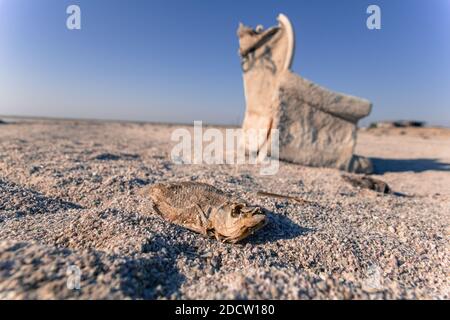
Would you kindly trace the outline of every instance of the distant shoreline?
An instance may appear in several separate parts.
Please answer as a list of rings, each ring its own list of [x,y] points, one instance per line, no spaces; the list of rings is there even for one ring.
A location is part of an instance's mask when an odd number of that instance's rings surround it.
[[[35,120],[44,121],[82,121],[89,122],[112,123],[123,123],[146,124],[162,125],[175,126],[193,126],[193,121],[189,123],[187,122],[179,122],[175,121],[171,122],[165,121],[137,120],[108,119],[92,118],[73,118],[69,117],[65,118],[61,117],[41,116],[33,116],[11,115],[0,115],[0,120],[7,121],[8,119],[13,120],[31,121]],[[226,127],[233,128],[237,128],[241,126],[241,124],[218,124],[216,123],[203,121],[203,126],[212,126],[226,128]],[[450,129],[450,125],[439,125],[429,124],[426,122],[423,128],[435,128]],[[359,124],[357,128],[364,129],[369,128],[370,124],[363,123],[364,125]],[[372,121],[371,123],[377,122],[386,122],[397,121],[395,120],[381,120],[379,121]]]
[[[177,126],[192,126],[194,122],[176,122],[178,121],[170,122],[161,121],[139,120],[128,120],[110,119],[88,118],[64,118],[60,117],[38,116],[28,116],[6,115],[0,115],[0,119],[5,121],[9,120],[36,121],[80,121],[89,122],[112,123],[121,123],[144,124],[160,125]],[[228,127],[240,127],[240,125],[234,124],[219,124],[202,121],[204,126]]]

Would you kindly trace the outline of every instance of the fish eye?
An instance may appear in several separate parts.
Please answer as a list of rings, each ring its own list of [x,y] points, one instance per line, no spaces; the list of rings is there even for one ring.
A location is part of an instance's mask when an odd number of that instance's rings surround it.
[[[234,217],[238,217],[240,214],[240,210],[235,208],[234,207],[231,211],[231,216]]]
[[[236,205],[232,207],[231,212],[231,216],[235,218],[240,216],[242,207],[244,206],[241,205]]]

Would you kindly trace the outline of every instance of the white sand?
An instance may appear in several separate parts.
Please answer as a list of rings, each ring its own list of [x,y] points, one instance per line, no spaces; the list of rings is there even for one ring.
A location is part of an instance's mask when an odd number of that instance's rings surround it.
[[[258,166],[242,166],[174,165],[168,157],[171,149],[170,134],[176,126],[144,124],[71,121],[33,121],[0,125],[0,298],[193,298],[307,299],[316,298],[449,298],[448,273],[449,258],[448,249],[450,203],[450,129],[377,129],[360,132],[357,153],[374,158],[378,177],[388,183],[394,191],[405,196],[378,194],[372,191],[354,189],[340,178],[341,172],[333,169],[308,168],[282,162],[277,176],[260,176]],[[153,182],[191,180],[209,183],[270,210],[269,225],[240,245],[223,244],[167,223],[152,212],[149,200],[139,196],[137,191]],[[255,193],[260,190],[298,196],[315,203],[302,205],[283,200],[256,197]],[[71,264],[81,269],[81,290],[67,290],[67,269]]]

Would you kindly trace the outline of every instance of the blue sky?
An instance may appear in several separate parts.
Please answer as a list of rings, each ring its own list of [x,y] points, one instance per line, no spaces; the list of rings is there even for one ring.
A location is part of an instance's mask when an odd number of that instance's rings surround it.
[[[252,26],[262,24],[266,27],[276,24],[277,13],[284,13],[292,20],[296,34],[297,48],[293,66],[295,72],[330,89],[366,98],[374,102],[373,112],[365,122],[387,119],[419,119],[434,124],[450,126],[450,0],[391,0],[387,1],[343,0],[289,1],[147,0],[84,0],[0,0],[0,115],[19,115],[180,122],[199,120],[212,123],[240,124],[245,108],[236,31],[239,21]],[[82,14],[82,30],[69,31],[66,27],[66,7],[71,4],[80,5]],[[371,4],[380,5],[382,13],[382,29],[374,31],[366,29],[366,8]]]

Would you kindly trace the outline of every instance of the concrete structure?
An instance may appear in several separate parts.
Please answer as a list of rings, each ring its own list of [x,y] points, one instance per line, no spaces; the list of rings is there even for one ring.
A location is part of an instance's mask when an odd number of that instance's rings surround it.
[[[266,143],[270,146],[270,130],[278,129],[280,134],[279,157],[283,160],[310,166],[331,167],[354,172],[371,172],[372,166],[368,159],[356,156],[353,153],[356,142],[357,122],[371,112],[371,103],[366,100],[330,91],[315,84],[295,74],[291,70],[295,47],[295,38],[292,26],[288,18],[281,14],[278,18],[279,25],[265,30],[260,26],[255,29],[240,24],[238,31],[246,102],[246,110],[243,128],[246,133],[255,132],[249,129],[263,129],[258,144],[252,148],[246,139],[246,149],[250,152],[258,152]]]

